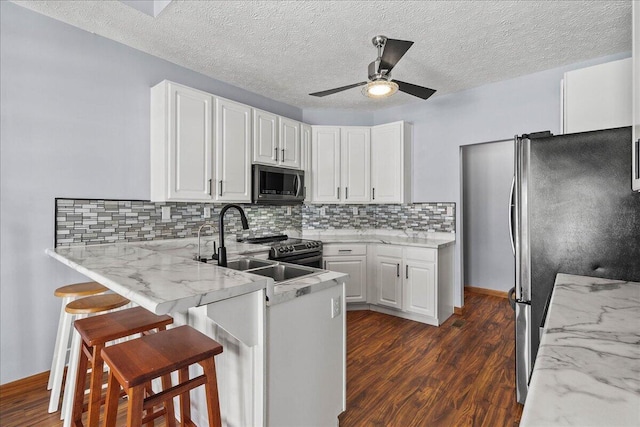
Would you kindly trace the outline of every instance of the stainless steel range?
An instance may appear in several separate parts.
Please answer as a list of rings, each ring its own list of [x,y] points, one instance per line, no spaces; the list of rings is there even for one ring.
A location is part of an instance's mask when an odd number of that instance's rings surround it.
[[[261,244],[271,246],[269,253],[269,259],[301,265],[317,268],[322,268],[322,241],[294,238],[290,238],[286,235],[275,235],[262,237],[244,239],[243,242]]]

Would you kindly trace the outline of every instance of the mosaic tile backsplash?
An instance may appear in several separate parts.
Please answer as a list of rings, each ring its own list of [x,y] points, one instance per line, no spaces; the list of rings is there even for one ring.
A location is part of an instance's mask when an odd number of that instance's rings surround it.
[[[197,237],[198,228],[206,221],[217,224],[219,212],[223,204],[133,201],[70,199],[56,199],[56,246],[63,246],[163,239]],[[246,214],[253,235],[264,235],[283,230],[301,230],[301,205],[290,206],[291,214],[287,213],[287,206],[275,206],[244,204],[242,207]],[[225,232],[246,234],[242,229],[240,216],[236,210],[228,210],[225,216]],[[166,206],[171,208],[171,220],[162,220],[162,208]],[[206,219],[203,216],[205,207],[211,208],[211,217]]]
[[[442,232],[455,233],[455,203],[415,203],[417,204],[393,205],[303,205],[302,210],[302,229],[339,229],[350,228],[357,229],[364,228],[410,230],[428,232]],[[359,213],[353,212],[356,207]],[[323,210],[326,215],[321,215]]]
[[[197,236],[198,228],[206,221],[216,224],[222,204],[107,200],[66,199],[56,199],[56,246],[65,246],[192,237]],[[250,234],[258,236],[287,230],[318,229],[362,228],[395,229],[434,232],[455,232],[455,203],[421,203],[406,205],[305,205],[279,206],[242,204],[251,228]],[[239,214],[234,209],[226,213],[226,232],[248,234],[242,230]],[[170,207],[172,219],[162,220],[162,207]],[[203,216],[205,207],[211,208],[211,217],[205,220]],[[354,208],[358,209],[358,214],[354,215]],[[451,215],[446,215],[449,207]]]

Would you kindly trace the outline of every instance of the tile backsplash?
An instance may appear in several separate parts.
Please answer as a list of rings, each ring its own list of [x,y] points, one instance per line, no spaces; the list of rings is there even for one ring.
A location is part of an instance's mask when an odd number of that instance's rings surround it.
[[[442,232],[455,233],[455,203],[414,203],[416,204],[372,205],[303,205],[302,210],[302,229],[338,229],[349,228],[358,229],[363,228],[408,230],[428,232]],[[353,210],[357,208],[357,215]]]
[[[132,200],[71,199],[57,198],[55,202],[56,246],[65,246],[192,237],[197,236],[198,229],[205,221],[217,224],[218,214],[223,204],[136,201]],[[357,228],[397,229],[432,232],[455,232],[455,203],[420,203],[405,205],[301,205],[281,206],[246,204],[241,205],[246,213],[253,235],[263,235],[292,230],[299,233],[304,229],[341,229]],[[229,210],[226,215],[226,231],[230,233],[243,233],[239,214],[234,210]],[[171,219],[162,220],[162,207],[170,207]],[[203,218],[205,208],[211,208],[211,218]]]

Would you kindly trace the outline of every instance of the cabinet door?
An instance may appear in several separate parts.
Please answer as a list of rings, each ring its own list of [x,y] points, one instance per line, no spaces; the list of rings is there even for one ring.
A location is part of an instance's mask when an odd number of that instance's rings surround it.
[[[300,129],[300,122],[283,117],[279,117],[279,162],[281,166],[289,167],[297,169],[301,169],[301,152]]]
[[[211,189],[213,149],[213,97],[208,94],[189,88],[169,83],[168,88],[169,95],[168,118],[169,123],[168,154],[168,189],[167,200],[179,200],[208,201],[212,200]]]
[[[223,201],[251,202],[251,193],[250,177],[251,171],[250,155],[251,143],[251,108],[245,105],[218,98],[217,100],[216,127],[216,200]]]
[[[372,203],[400,203],[404,202],[403,198],[404,158],[404,146],[403,123],[399,122],[383,125],[375,126],[371,128],[371,199]]]
[[[340,199],[340,127],[313,127],[312,129],[312,184],[313,202],[339,203]]]
[[[633,102],[633,126],[632,131],[633,135],[632,142],[632,188],[637,191],[640,191],[640,4],[637,2],[632,2],[633,38]]]
[[[304,195],[306,203],[312,201],[311,194],[312,196],[311,187],[311,150],[312,130],[310,125],[305,124],[301,124],[301,167],[304,172]]]
[[[375,256],[375,292],[376,290],[375,300],[376,304],[390,307],[398,309],[402,309],[402,280],[400,274],[402,259],[398,257],[393,257],[379,254]]]
[[[349,275],[345,282],[345,294],[347,302],[366,302],[366,256],[334,256],[324,258],[324,269],[344,273]]]
[[[277,115],[257,109],[253,109],[253,162],[270,165],[277,165],[279,157],[278,146],[278,130]]]
[[[405,277],[406,303],[404,307],[406,311],[433,317],[436,317],[435,309],[436,307],[436,263],[430,263],[411,261],[407,260],[405,266]]]
[[[346,127],[342,129],[341,138],[341,180],[343,195],[342,200],[347,203],[358,203],[369,202],[370,198],[370,127]]]

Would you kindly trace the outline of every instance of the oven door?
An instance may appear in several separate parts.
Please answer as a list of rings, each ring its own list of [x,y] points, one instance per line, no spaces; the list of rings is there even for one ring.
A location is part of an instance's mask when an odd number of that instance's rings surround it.
[[[283,262],[316,268],[322,269],[322,254],[319,252],[312,254],[308,253],[278,258],[277,261]]]

